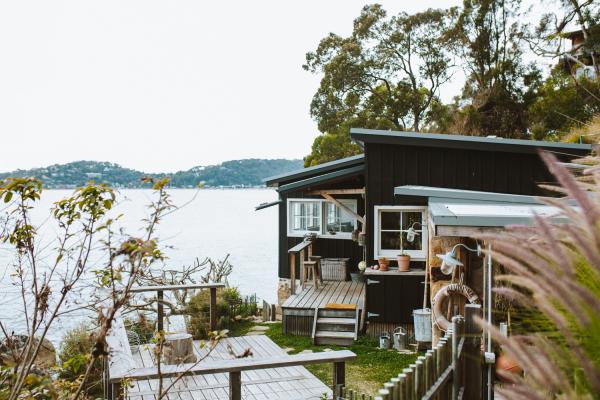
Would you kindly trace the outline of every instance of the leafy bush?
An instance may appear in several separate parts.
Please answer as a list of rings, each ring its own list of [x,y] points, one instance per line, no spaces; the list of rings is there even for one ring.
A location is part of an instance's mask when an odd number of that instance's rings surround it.
[[[143,313],[138,313],[135,319],[126,319],[124,323],[126,330],[135,333],[138,337],[140,341],[140,344],[145,344],[150,342],[154,336],[155,330],[156,321],[150,319]]]
[[[256,314],[256,302],[254,297],[243,300],[237,288],[225,288],[217,290],[216,310],[217,318],[217,329],[229,329],[236,320]],[[186,307],[184,312],[190,316],[188,330],[197,338],[205,338],[208,336],[210,312],[210,293],[207,289],[199,292],[192,297]]]
[[[95,343],[96,337],[96,332],[88,326],[82,325],[72,330],[67,332],[64,337],[60,347],[59,356],[60,366],[59,375],[63,380],[74,382],[85,374],[85,370],[91,357],[91,353]],[[102,362],[98,358],[92,365],[90,374],[84,389],[88,395],[102,395]]]

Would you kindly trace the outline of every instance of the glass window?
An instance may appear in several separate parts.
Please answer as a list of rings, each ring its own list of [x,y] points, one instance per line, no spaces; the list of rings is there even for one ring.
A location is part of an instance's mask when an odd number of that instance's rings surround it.
[[[291,202],[291,218],[292,222],[291,231],[299,233],[308,232],[321,232],[321,211],[319,202]]]
[[[327,219],[326,222],[326,230],[328,234],[346,233],[350,233],[355,229],[356,223],[354,216],[347,211],[333,203],[327,202],[325,204],[325,211]],[[353,211],[356,212],[356,202],[351,202],[339,201]]]
[[[418,209],[402,206],[378,207],[376,209],[375,244],[375,257],[383,256],[392,257],[399,254],[403,251],[407,254],[416,259],[425,259],[425,254],[424,249],[426,245],[427,237],[426,239],[427,232],[424,223],[424,208]],[[412,236],[412,241],[408,241],[411,228],[415,232]]]
[[[347,210],[325,200],[317,199],[291,199],[288,203],[288,235],[293,236],[302,236],[308,233],[316,233],[324,237],[333,236],[346,239],[351,237],[351,233],[357,228],[357,222],[354,215]],[[355,212],[357,211],[357,201],[349,199],[338,200],[349,209]]]

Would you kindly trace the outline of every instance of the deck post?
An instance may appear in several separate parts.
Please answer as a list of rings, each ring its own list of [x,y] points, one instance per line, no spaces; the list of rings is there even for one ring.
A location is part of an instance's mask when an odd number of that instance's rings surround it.
[[[296,292],[296,269],[295,252],[294,254],[293,252],[289,254],[290,275],[291,282],[290,283],[291,294],[294,295]]]
[[[483,379],[481,344],[482,328],[476,321],[476,317],[481,317],[482,307],[478,304],[467,304],[465,307],[465,320],[464,333],[466,337],[464,347],[464,357],[465,363],[464,367],[465,375],[465,389],[464,398],[469,399],[482,397]]]
[[[462,317],[458,316],[454,316],[452,319],[452,343],[451,341],[452,349],[452,399],[457,400],[462,381],[461,372],[461,363],[460,356],[458,350],[460,335],[462,331],[461,327],[462,321]]]
[[[163,305],[164,294],[162,290],[158,290],[157,293],[157,328],[159,332],[163,331],[164,329],[164,303]]]
[[[217,301],[216,288],[210,288],[210,331],[212,331],[216,330],[217,320],[217,307],[216,303]]]
[[[229,400],[241,400],[241,374],[240,370],[235,372],[229,372]]]
[[[332,389],[334,394],[334,398],[341,395],[340,388],[345,387],[345,362],[341,361],[342,362],[333,362],[333,384]]]

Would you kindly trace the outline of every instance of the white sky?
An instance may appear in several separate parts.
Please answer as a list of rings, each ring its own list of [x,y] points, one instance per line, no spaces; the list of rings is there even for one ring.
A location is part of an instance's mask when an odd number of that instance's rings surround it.
[[[148,172],[173,171],[239,158],[300,158],[307,154],[318,131],[309,114],[309,104],[320,79],[301,69],[305,53],[315,49],[320,39],[330,32],[347,35],[365,2],[356,0],[247,1],[122,1],[5,1],[0,2],[0,172],[79,160],[109,161]],[[405,11],[411,13],[431,7],[446,7],[463,2],[447,0],[413,1],[380,1],[390,13]]]

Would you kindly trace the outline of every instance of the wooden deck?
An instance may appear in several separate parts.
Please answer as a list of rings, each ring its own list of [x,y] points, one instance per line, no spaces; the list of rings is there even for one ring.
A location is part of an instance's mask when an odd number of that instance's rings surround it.
[[[297,294],[293,294],[286,300],[282,306],[283,309],[309,309],[313,310],[317,307],[323,308],[327,303],[348,304],[356,304],[358,308],[362,309],[364,304],[365,284],[363,283],[347,281],[325,281],[323,286],[316,289],[311,286],[308,286]]]
[[[311,335],[312,333],[316,308],[324,308],[328,303],[345,304],[355,304],[363,318],[361,318],[361,327],[364,322],[364,311],[365,283],[346,281],[324,281],[323,285],[316,289],[312,286],[308,286],[299,292],[290,296],[282,305],[283,327],[283,332],[287,334],[302,335]]]
[[[330,388],[320,381],[305,368],[299,366],[245,371],[241,375],[242,385],[242,399],[254,400],[263,399],[318,399],[325,393],[330,397],[332,393]],[[289,357],[286,353],[267,337],[263,335],[257,335],[222,339],[209,355],[206,348],[200,349],[195,342],[195,350],[198,357],[206,357],[200,364],[220,360],[234,360],[235,356],[228,351],[229,344],[235,354],[240,354],[249,348],[252,352],[250,359],[256,359],[272,357]],[[167,398],[180,400],[195,399],[212,400],[229,398],[229,377],[227,373],[187,376],[182,379],[170,390]],[[158,386],[158,379],[134,381],[133,386],[128,392],[128,399],[143,400],[155,400]],[[140,367],[154,367],[152,345],[132,346],[132,353],[135,363]],[[169,385],[172,379],[165,379],[163,385]]]

